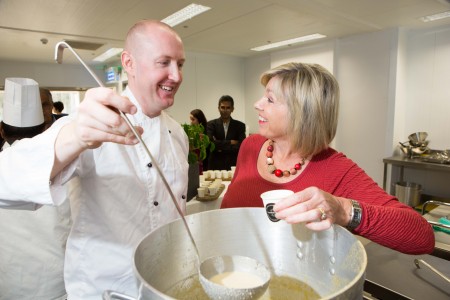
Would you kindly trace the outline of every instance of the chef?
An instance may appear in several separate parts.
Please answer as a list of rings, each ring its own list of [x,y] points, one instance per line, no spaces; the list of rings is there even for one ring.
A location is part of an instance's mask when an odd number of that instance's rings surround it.
[[[121,57],[122,65],[128,75],[128,87],[121,96],[106,87],[88,90],[76,113],[60,119],[49,129],[42,134],[0,155],[0,199],[33,201],[42,204],[60,205],[68,195],[71,203],[73,226],[68,239],[65,264],[65,282],[69,299],[98,300],[104,290],[110,289],[136,297],[138,293],[132,266],[134,248],[147,233],[179,217],[177,210],[154,165],[158,162],[180,206],[185,211],[188,163],[188,140],[180,124],[163,111],[173,104],[175,95],[182,81],[182,69],[185,59],[183,44],[176,32],[169,26],[158,21],[147,20],[136,23],[128,32]],[[157,161],[151,160],[118,111],[126,113]],[[26,170],[35,173],[22,176],[20,184],[3,175],[11,171],[16,178]],[[28,186],[26,192],[17,193],[21,186]],[[9,168],[2,167],[5,161],[11,161]],[[66,188],[70,179],[70,189]]]
[[[66,294],[63,275],[65,245],[70,227],[70,215],[69,202],[65,203],[59,207],[45,206],[35,211],[20,210],[16,208],[24,208],[17,205],[12,209],[0,209],[0,299],[5,300],[28,299],[65,299]],[[34,80],[26,78],[6,78],[5,83],[5,90],[3,104],[3,119],[0,131],[4,141],[1,150],[6,151],[10,147],[15,147],[22,138],[30,138],[44,131],[44,117],[38,84]],[[34,203],[27,208],[39,208]],[[18,176],[13,171],[10,176]],[[15,180],[21,182],[19,175]],[[21,190],[28,189],[24,185]]]

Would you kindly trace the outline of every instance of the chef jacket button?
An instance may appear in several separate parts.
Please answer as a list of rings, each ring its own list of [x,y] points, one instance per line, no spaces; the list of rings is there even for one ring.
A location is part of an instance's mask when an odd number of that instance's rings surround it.
[[[156,206],[158,206],[160,204],[156,201],[155,201],[152,203]]]
[[[147,167],[151,168],[152,167],[152,163],[150,161],[147,165]]]
[[[182,199],[186,199],[186,196],[184,195],[182,195]]]
[[[171,130],[168,130],[169,133],[171,133]]]

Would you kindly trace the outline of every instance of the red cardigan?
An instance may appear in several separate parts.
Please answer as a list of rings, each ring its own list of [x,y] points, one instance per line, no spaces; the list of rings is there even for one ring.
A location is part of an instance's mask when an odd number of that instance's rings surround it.
[[[290,182],[281,184],[269,182],[261,177],[257,170],[257,158],[266,139],[259,135],[251,135],[242,143],[234,176],[222,201],[221,208],[244,207],[264,207],[259,195],[266,191],[274,189],[289,189],[297,192],[311,186],[315,186],[335,196],[353,199],[360,203],[362,210],[362,221],[359,227],[354,230],[355,233],[382,245],[404,253],[413,254],[423,254],[432,252],[435,244],[433,229],[420,214],[410,207],[400,202],[393,196],[388,194],[381,188],[359,167],[344,155],[331,148],[329,148],[314,156],[302,173]]]

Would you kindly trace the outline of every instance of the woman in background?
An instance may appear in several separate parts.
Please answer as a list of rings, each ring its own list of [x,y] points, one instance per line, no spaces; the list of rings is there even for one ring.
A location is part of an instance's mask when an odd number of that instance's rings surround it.
[[[191,125],[201,124],[202,125],[204,130],[203,132],[205,132],[207,124],[207,120],[202,110],[198,109],[195,109],[190,112],[190,119]],[[200,170],[199,170],[201,175],[203,171],[209,170],[208,169],[209,151],[209,147],[208,147],[206,156],[204,160],[200,162],[199,163]]]
[[[207,121],[205,116],[201,109],[195,109],[190,112],[190,119],[191,125],[197,124],[201,124],[204,128],[206,130]]]

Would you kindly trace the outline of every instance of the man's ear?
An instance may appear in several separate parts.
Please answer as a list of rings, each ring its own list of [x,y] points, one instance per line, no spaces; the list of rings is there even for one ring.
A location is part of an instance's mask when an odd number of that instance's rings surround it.
[[[134,58],[128,51],[123,51],[121,55],[121,59],[122,65],[125,70],[128,73],[126,74],[133,75],[134,73],[134,67],[135,63]]]

